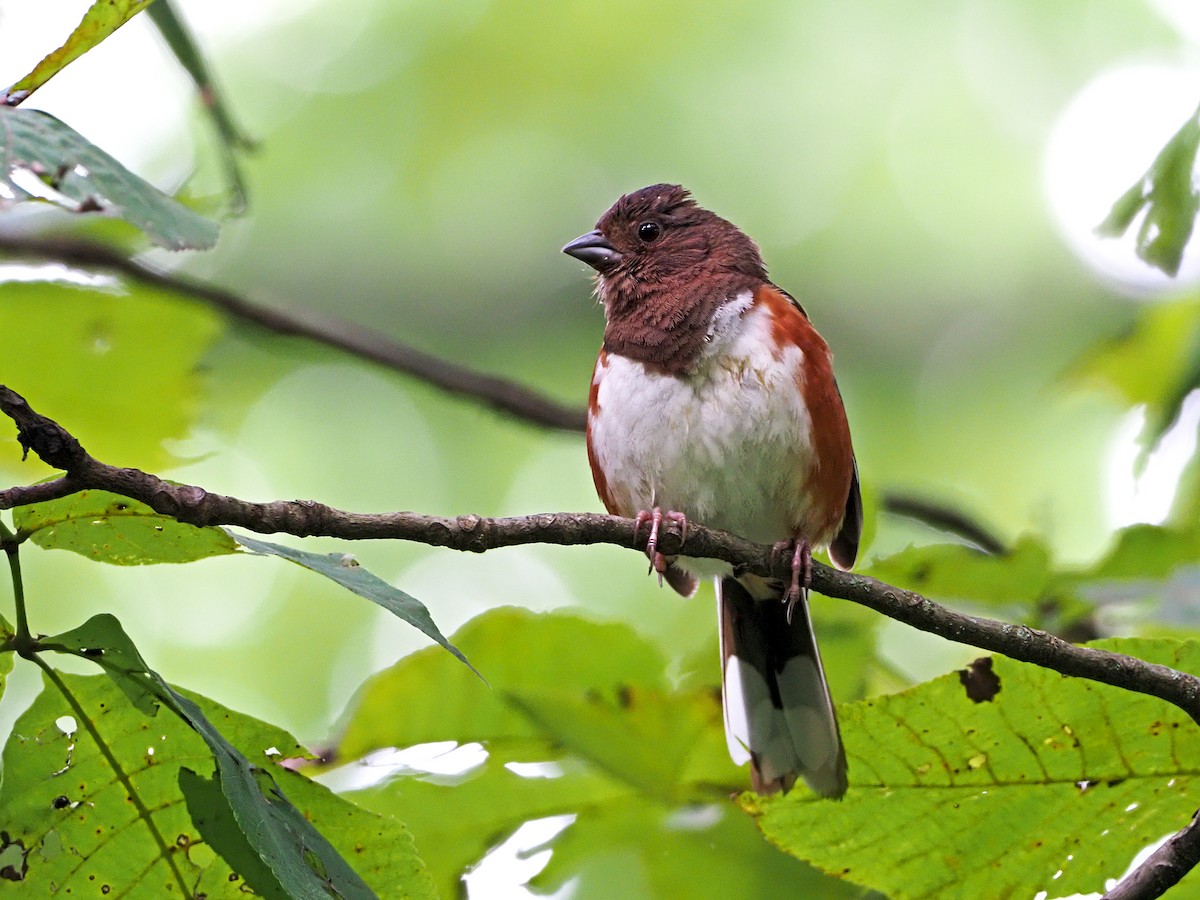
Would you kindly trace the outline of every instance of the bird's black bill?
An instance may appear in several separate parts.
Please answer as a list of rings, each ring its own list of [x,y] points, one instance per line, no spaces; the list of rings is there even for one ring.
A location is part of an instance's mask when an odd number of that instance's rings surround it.
[[[594,230],[575,239],[564,246],[561,251],[572,256],[599,271],[604,271],[617,263],[621,259],[620,255],[599,230]]]

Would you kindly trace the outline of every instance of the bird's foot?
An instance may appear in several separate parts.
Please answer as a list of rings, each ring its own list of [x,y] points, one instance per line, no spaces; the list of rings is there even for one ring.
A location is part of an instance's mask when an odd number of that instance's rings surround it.
[[[773,566],[781,553],[788,553],[791,557],[791,577],[789,585],[781,598],[786,607],[786,622],[791,623],[796,604],[806,597],[812,581],[812,563],[811,546],[806,539],[791,539],[774,544],[770,555]]]
[[[684,513],[673,511],[664,511],[657,506],[650,510],[640,510],[634,518],[634,537],[636,541],[642,525],[649,523],[650,529],[645,551],[650,561],[650,571],[658,573],[660,586],[669,563],[665,556],[658,551],[659,528],[664,520],[676,523],[681,529],[681,544],[686,540],[687,528],[687,519]]]

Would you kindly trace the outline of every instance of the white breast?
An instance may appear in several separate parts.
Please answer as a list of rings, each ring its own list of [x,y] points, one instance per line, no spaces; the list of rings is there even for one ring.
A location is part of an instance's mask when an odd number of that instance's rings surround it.
[[[685,513],[693,521],[736,533],[752,541],[771,542],[789,538],[806,504],[802,486],[812,464],[811,423],[797,386],[804,353],[794,345],[776,355],[766,308],[752,305],[748,291],[721,309],[714,318],[705,350],[694,374],[679,376],[649,372],[641,363],[611,353],[595,373],[598,409],[591,421],[592,450],[618,508],[627,514],[656,506]]]

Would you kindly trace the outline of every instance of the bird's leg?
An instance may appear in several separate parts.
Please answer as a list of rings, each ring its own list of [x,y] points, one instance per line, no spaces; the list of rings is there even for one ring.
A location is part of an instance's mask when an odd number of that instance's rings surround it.
[[[650,570],[658,573],[660,585],[669,564],[664,555],[658,552],[658,538],[660,525],[664,519],[677,524],[681,532],[681,544],[686,540],[687,528],[687,520],[685,514],[674,511],[664,511],[655,506],[652,510],[640,510],[634,518],[634,535],[635,541],[642,525],[648,522],[651,526],[645,552],[650,560]]]
[[[791,579],[787,589],[781,598],[787,609],[786,614],[787,623],[791,623],[795,605],[806,597],[811,584],[812,574],[812,562],[811,547],[807,539],[793,539],[776,543],[773,547],[771,557],[773,565],[780,553],[791,552]]]

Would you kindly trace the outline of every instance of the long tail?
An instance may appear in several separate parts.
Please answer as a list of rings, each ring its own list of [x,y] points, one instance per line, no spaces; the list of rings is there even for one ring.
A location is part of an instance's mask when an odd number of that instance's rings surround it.
[[[743,584],[729,575],[717,581],[723,673],[723,695],[727,741],[731,755],[737,764],[750,760],[753,789],[761,794],[789,790],[799,775],[818,794],[837,799],[847,790],[847,764],[835,714],[810,621],[807,598],[796,605],[789,625],[786,607],[775,594],[767,599],[755,599]]]

